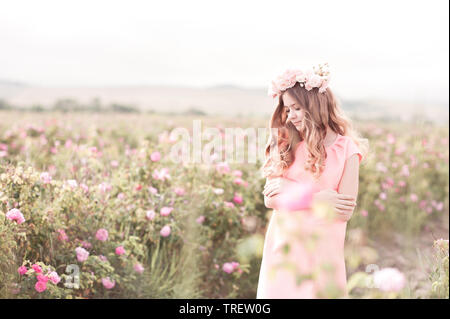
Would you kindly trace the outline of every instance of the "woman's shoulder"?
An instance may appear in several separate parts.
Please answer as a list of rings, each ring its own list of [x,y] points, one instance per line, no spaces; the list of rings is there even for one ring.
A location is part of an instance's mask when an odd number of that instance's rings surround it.
[[[351,136],[344,135],[338,134],[338,136],[334,144],[329,147],[338,154],[340,155],[339,157],[344,159],[346,160],[352,156],[350,155],[356,154],[354,153],[359,154],[359,162],[361,162],[362,158],[362,153],[358,146],[355,142]]]

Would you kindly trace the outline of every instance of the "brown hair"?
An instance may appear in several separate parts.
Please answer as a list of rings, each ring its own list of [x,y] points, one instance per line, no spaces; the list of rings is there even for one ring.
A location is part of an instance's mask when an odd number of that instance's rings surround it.
[[[297,82],[294,86],[284,91],[278,97],[278,103],[272,115],[269,125],[271,130],[268,142],[265,149],[266,160],[262,168],[264,177],[271,177],[282,176],[284,170],[286,169],[293,163],[295,154],[294,152],[298,143],[304,140],[309,154],[305,164],[305,170],[310,171],[316,179],[322,174],[324,168],[326,156],[326,151],[323,143],[328,127],[334,132],[344,136],[350,136],[359,147],[362,152],[364,158],[368,148],[368,139],[362,139],[352,126],[350,119],[345,116],[341,110],[339,102],[328,87],[324,93],[318,93],[319,88],[314,88],[308,91]],[[301,127],[298,131],[295,126],[287,120],[287,114],[282,97],[284,94],[288,94],[297,101],[297,103],[304,111],[304,117],[302,121]]]

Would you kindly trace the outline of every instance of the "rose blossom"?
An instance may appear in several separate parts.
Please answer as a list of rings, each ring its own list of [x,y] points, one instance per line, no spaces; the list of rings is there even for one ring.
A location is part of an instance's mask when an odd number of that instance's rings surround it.
[[[150,157],[153,162],[157,162],[161,159],[161,155],[160,152],[157,151],[153,152],[150,156]]]
[[[35,285],[35,290],[39,292],[40,293],[46,290],[47,288],[47,283],[43,281],[37,281]]]
[[[238,170],[234,170],[232,173],[235,177],[240,177],[238,178],[242,177],[242,171]]]
[[[54,271],[52,272],[48,275],[50,280],[51,281],[55,284],[58,284],[59,283],[61,279],[57,273],[57,272]]]
[[[76,251],[77,259],[79,262],[83,262],[87,260],[89,255],[89,252],[83,248],[82,247],[78,247],[74,250]]]
[[[277,196],[275,200],[280,209],[290,211],[294,211],[306,209],[310,207],[312,203],[313,197],[315,190],[314,185],[307,183],[297,183],[291,187],[290,187],[288,191],[281,193]]]
[[[196,219],[196,221],[197,223],[202,224],[204,222],[205,218],[206,217],[202,215],[200,216]]]
[[[28,270],[26,266],[20,266],[17,271],[19,271],[17,272],[21,275],[24,275]]]
[[[134,270],[140,274],[142,274],[144,271],[144,266],[143,268],[142,264],[138,263],[136,263],[133,268],[134,268]]]
[[[17,224],[20,224],[26,221],[23,215],[19,209],[15,208],[13,208],[6,213],[6,217],[11,220],[16,221]]]
[[[47,283],[49,281],[49,277],[45,276],[41,274],[38,274],[37,277],[36,277],[38,281],[41,281]]]
[[[381,290],[387,292],[398,292],[403,289],[406,283],[405,276],[398,269],[394,268],[385,268],[375,272],[373,276],[375,286]]]
[[[234,203],[226,201],[224,202],[225,206],[225,207],[232,208],[236,207],[235,206]]]
[[[121,255],[125,254],[125,250],[123,246],[118,246],[117,248],[116,246],[115,253],[120,256]]]
[[[173,209],[173,207],[162,207],[160,213],[161,216],[168,216],[171,212]]]
[[[183,196],[185,193],[185,189],[181,187],[176,187],[174,190],[175,194],[177,194],[179,196]]]
[[[167,179],[170,179],[171,177],[167,168],[163,168],[160,170],[155,169],[152,175],[153,178],[157,180],[161,180],[163,181]]]
[[[171,231],[171,229],[169,225],[165,225],[160,231],[160,235],[163,237],[166,237],[170,235]]]
[[[149,220],[153,220],[155,218],[156,214],[154,210],[148,210],[146,213],[146,218]]]
[[[233,272],[234,271],[234,267],[233,267],[232,263],[226,262],[228,263],[224,263],[222,269],[225,272],[229,274]]]
[[[78,185],[77,181],[72,179],[70,180],[68,180],[66,181],[68,185],[72,188],[76,188]]]
[[[50,183],[52,179],[51,175],[47,172],[42,172],[40,175],[40,179],[44,184],[48,184]]]
[[[36,273],[42,273],[42,269],[39,265],[35,264],[34,265],[33,263],[32,268]]]
[[[106,241],[108,238],[108,232],[107,230],[102,228],[102,229],[97,230],[96,234],[96,238],[101,241]]]
[[[110,279],[110,277],[105,277],[107,278],[102,278],[102,282],[103,286],[107,289],[112,289],[115,285],[115,281]]]
[[[110,163],[112,167],[118,167],[119,166],[119,162],[116,160],[112,160]]]
[[[233,199],[233,201],[237,204],[242,204],[243,200],[242,196],[241,196],[237,194],[236,193]]]
[[[102,183],[98,185],[99,189],[102,193],[105,193],[111,190],[112,189],[112,185],[110,185],[110,184],[106,182],[102,182]]]
[[[86,183],[82,183],[81,182],[80,187],[85,193],[88,193],[89,192],[89,188],[88,185],[84,184]]]

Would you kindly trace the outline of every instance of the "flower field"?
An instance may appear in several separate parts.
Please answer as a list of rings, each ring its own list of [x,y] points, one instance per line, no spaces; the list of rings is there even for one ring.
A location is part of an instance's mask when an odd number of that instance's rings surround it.
[[[262,163],[228,163],[216,158],[210,163],[174,163],[168,155],[176,140],[171,133],[174,128],[185,127],[191,132],[194,116],[166,116],[153,114],[33,113],[6,111],[0,114],[0,298],[255,298],[265,230],[272,210],[265,208],[262,192],[265,181],[258,170]],[[449,133],[447,128],[424,124],[355,122],[355,126],[370,142],[370,154],[361,165],[358,204],[347,228],[346,257],[350,298],[448,298]],[[222,129],[229,127],[265,128],[269,119],[205,117],[200,118],[204,126]]]

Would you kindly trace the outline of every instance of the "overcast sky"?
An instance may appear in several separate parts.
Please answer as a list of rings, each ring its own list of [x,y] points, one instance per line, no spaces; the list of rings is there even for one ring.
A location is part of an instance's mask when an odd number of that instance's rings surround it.
[[[248,87],[266,87],[271,78],[286,67],[303,67],[327,61],[330,65],[333,79],[330,86],[346,98],[365,98],[370,97],[448,101],[449,67],[448,0],[420,1],[379,0],[375,1],[246,1],[242,0],[214,1],[100,1],[96,0],[58,1],[43,0],[31,1],[2,1],[0,9],[0,79],[18,81],[44,86],[105,86],[162,84],[166,85],[205,86],[231,84]]]

